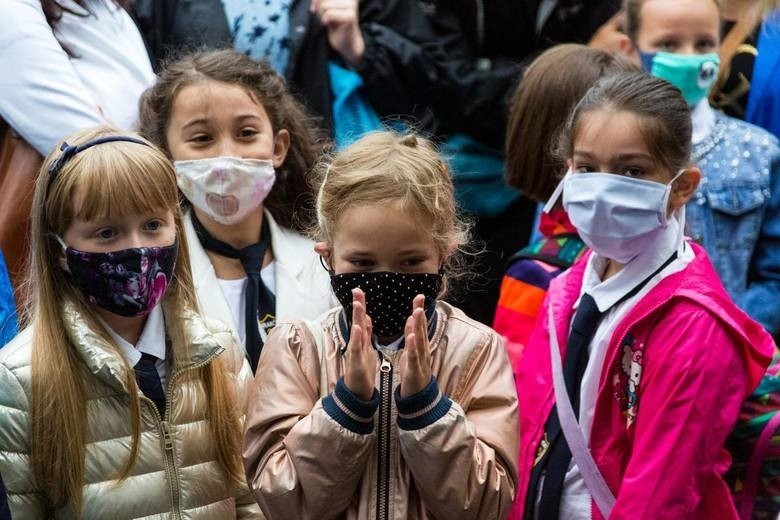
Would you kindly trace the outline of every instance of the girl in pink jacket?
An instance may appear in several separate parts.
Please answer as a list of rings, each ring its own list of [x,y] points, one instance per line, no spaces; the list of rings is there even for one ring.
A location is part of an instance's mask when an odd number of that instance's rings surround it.
[[[702,248],[684,239],[685,205],[697,188],[702,173],[690,163],[690,112],[679,91],[664,81],[639,73],[624,73],[599,80],[576,106],[562,133],[559,150],[571,168],[552,199],[563,193],[563,206],[591,252],[553,282],[519,368],[518,380],[521,433],[517,519],[737,518],[732,501],[722,476],[731,462],[723,443],[735,423],[741,402],[754,389],[769,362],[773,346],[771,337],[731,302]]]

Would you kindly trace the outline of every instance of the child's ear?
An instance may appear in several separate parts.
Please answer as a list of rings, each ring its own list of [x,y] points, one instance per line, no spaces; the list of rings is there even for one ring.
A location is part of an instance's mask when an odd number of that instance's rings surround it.
[[[274,168],[278,168],[283,164],[290,146],[290,133],[285,129],[281,129],[276,135],[274,139],[273,160]]]
[[[619,52],[626,56],[628,59],[636,65],[641,67],[641,60],[636,46],[627,35],[623,34],[616,38],[617,45]]]
[[[675,210],[686,204],[692,197],[695,193],[701,179],[701,170],[694,165],[683,170],[682,174],[673,183],[669,200],[669,210]]]
[[[331,251],[326,242],[316,242],[314,248],[315,252],[320,256],[320,260],[323,265],[327,270],[332,271],[331,256]]]

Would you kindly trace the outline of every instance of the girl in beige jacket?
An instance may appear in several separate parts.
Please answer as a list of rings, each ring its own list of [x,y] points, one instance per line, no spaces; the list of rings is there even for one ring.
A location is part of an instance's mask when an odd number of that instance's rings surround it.
[[[14,518],[207,518],[260,517],[259,510],[246,489],[239,456],[241,423],[251,374],[242,352],[225,327],[202,319],[197,313],[181,219],[175,173],[163,154],[141,138],[100,129],[73,135],[47,158],[36,183],[32,220],[29,327],[0,352],[0,467]]]
[[[499,335],[437,299],[444,293],[455,253],[466,240],[466,227],[457,220],[452,183],[445,165],[429,142],[416,136],[377,132],[360,140],[336,156],[327,168],[318,197],[319,239],[316,249],[330,272],[332,288],[342,304],[316,323],[296,321],[279,324],[271,333],[261,357],[248,412],[244,444],[244,460],[249,486],[268,519],[504,519],[514,496],[518,442],[516,397],[512,375]]]

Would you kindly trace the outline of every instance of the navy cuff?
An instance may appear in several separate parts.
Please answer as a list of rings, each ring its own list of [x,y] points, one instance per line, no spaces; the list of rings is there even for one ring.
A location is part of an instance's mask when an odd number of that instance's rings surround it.
[[[379,405],[379,393],[375,388],[371,400],[367,401],[362,400],[347,388],[342,376],[338,381],[332,393],[323,399],[323,408],[328,415],[343,427],[357,434],[367,434],[372,432],[374,428],[374,415]]]
[[[395,396],[398,413],[398,427],[404,430],[417,430],[429,426],[445,415],[452,405],[452,401],[440,391],[436,378],[432,377],[428,385],[421,391],[406,398],[400,398],[400,385],[396,387]]]

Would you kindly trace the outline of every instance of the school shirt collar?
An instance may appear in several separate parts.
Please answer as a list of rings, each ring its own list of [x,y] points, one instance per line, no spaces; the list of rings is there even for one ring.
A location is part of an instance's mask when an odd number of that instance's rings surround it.
[[[678,246],[677,240],[679,235],[680,223],[677,217],[672,217],[665,231],[654,244],[649,244],[645,251],[630,261],[624,268],[607,280],[602,281],[601,276],[607,265],[608,259],[600,255],[594,251],[587,261],[582,285],[581,294],[588,293],[593,297],[600,312],[604,312],[611,308],[642,281],[648,278],[664,264],[674,253]]]
[[[165,360],[166,354],[166,334],[163,313],[160,305],[158,303],[149,314],[140,337],[136,345],[133,345],[120,336],[107,324],[101,319],[108,332],[119,348],[123,356],[133,368],[140,361],[143,353],[149,354],[161,360]]]
[[[715,112],[709,104],[708,98],[705,98],[696,104],[691,110],[692,124],[692,144],[698,144],[711,134],[715,125],[716,119]]]

